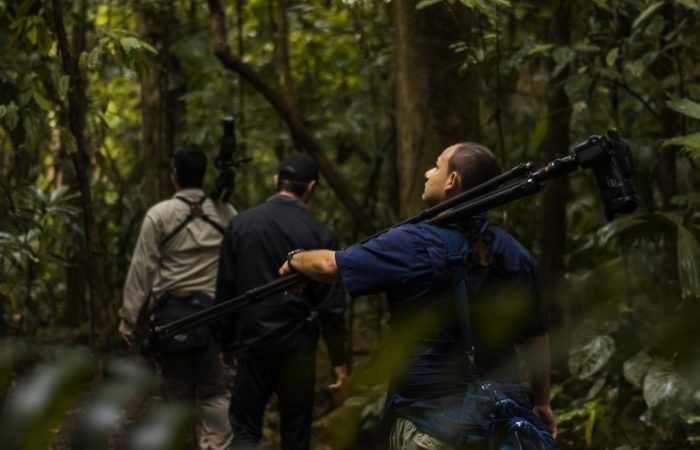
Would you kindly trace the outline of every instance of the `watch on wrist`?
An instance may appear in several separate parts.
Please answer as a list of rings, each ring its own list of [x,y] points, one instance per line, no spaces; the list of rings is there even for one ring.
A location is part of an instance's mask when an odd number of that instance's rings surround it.
[[[292,262],[293,256],[305,250],[303,249],[296,249],[289,252],[288,251],[287,258],[287,263],[290,269],[294,272],[297,270],[293,267]]]

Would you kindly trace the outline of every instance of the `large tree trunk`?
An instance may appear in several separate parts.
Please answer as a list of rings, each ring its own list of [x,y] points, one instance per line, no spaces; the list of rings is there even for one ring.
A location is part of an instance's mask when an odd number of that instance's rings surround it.
[[[423,208],[421,198],[424,182],[424,172],[433,165],[440,152],[449,145],[466,140],[477,140],[479,136],[478,75],[475,63],[464,68],[464,56],[450,49],[450,45],[458,41],[470,41],[470,30],[474,20],[474,13],[459,3],[451,4],[445,2],[417,11],[415,1],[393,1],[395,49],[397,148],[397,158],[400,213],[402,217],[412,216]]]
[[[141,75],[142,123],[142,147],[149,205],[172,195],[173,189],[170,180],[170,162],[178,140],[179,120],[182,108],[181,103],[178,99],[183,90],[183,83],[178,75],[180,71],[177,59],[170,50],[176,28],[176,19],[171,10],[175,7],[169,2],[144,2],[137,6],[137,28],[140,38],[155,47],[158,51]]]
[[[569,187],[567,177],[560,177],[549,181],[541,197],[540,231],[541,253],[540,261],[543,298],[547,311],[556,322],[560,319],[561,307],[557,302],[565,271],[564,257],[566,250],[567,225],[566,220],[566,204]],[[549,161],[567,152],[570,145],[570,132],[571,105],[564,88],[564,81],[571,75],[568,67],[549,80],[547,105],[548,127],[544,145],[544,159]],[[554,0],[550,34],[550,38],[556,46],[568,46],[570,41],[571,5],[567,0]]]

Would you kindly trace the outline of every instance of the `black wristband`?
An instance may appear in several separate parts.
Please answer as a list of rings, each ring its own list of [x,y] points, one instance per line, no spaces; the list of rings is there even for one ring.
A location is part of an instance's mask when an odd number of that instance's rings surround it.
[[[292,262],[293,256],[305,250],[303,249],[296,249],[289,252],[288,251],[287,258],[287,263],[290,269],[294,272],[297,270],[293,267]]]

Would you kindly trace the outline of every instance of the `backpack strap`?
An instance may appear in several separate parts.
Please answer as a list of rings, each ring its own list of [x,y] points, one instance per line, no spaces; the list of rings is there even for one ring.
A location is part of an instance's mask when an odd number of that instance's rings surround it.
[[[452,269],[450,284],[452,287],[452,294],[455,301],[455,307],[463,341],[465,354],[469,365],[468,370],[476,374],[475,357],[475,349],[472,342],[470,310],[468,300],[467,284],[464,279],[465,276],[470,269],[474,267],[472,255],[465,257],[460,252],[461,244],[452,229],[440,227],[440,233],[447,247],[447,257]]]
[[[476,351],[471,334],[471,326],[470,305],[468,299],[468,285],[465,275],[477,265],[484,269],[494,266],[490,245],[496,235],[488,227],[484,232],[468,231],[466,235],[471,244],[471,253],[465,258],[460,252],[461,244],[453,231],[448,228],[440,228],[440,233],[447,246],[448,259],[453,267],[450,281],[457,315],[461,331],[465,352],[469,365],[469,370],[476,374],[477,370],[475,358]],[[476,285],[480,286],[484,279],[480,279]]]
[[[190,212],[187,217],[164,238],[160,241],[160,246],[163,246],[182,230],[189,222],[197,218],[201,219],[208,223],[220,232],[222,235],[225,234],[225,229],[219,224],[203,212],[202,206],[207,197],[205,196],[201,197],[198,201],[192,202],[185,198],[180,196],[173,197],[183,202],[190,207]]]
[[[493,257],[490,245],[495,237],[495,235],[489,226],[483,233],[474,232],[469,234],[469,237],[472,248],[472,254],[477,259],[480,266],[485,267],[493,267]]]

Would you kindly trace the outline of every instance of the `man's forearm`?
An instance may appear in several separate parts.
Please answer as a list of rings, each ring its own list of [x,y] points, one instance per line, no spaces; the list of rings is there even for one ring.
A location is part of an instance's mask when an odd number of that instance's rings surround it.
[[[528,373],[531,387],[535,400],[535,404],[549,404],[550,384],[550,349],[549,336],[545,335],[529,338],[525,343],[525,352],[527,361]]]
[[[307,251],[302,251],[295,254],[291,257],[290,261],[285,261],[278,273],[283,276],[293,272],[297,272],[319,282],[331,283],[341,281],[341,277],[335,259],[335,251],[329,250],[311,250]],[[291,267],[288,265],[291,261]]]
[[[549,338],[546,334],[541,336],[530,338],[525,342],[525,349],[531,389],[533,393],[535,401],[534,411],[555,439],[558,433],[557,421],[550,403],[550,349]]]

